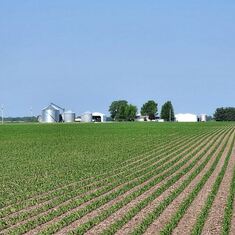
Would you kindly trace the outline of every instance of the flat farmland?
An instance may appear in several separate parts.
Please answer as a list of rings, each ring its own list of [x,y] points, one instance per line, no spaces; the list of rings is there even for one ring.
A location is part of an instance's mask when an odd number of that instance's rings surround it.
[[[57,124],[53,125],[25,124],[12,124],[0,126],[0,234],[120,234],[235,234],[235,123],[212,123],[126,123],[88,124]]]

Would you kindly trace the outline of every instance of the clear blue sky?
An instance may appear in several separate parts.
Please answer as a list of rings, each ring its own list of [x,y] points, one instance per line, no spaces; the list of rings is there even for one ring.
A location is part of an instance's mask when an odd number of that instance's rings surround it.
[[[180,1],[136,0],[120,0],[116,1],[104,0],[9,0],[0,2],[0,103],[4,104],[7,116],[26,116],[30,114],[30,109],[32,105],[34,114],[39,114],[41,109],[52,101],[74,111],[79,114],[85,111],[99,111],[107,113],[111,100],[126,99],[140,108],[146,100],[153,99],[157,101],[160,107],[166,100],[172,100],[176,112],[213,113],[216,107],[225,106],[235,106],[235,0],[229,0],[184,0]]]

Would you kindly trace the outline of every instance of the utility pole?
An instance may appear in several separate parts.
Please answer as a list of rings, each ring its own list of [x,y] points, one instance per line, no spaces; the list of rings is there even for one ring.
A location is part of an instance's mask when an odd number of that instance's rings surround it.
[[[4,108],[2,104],[1,106],[1,116],[2,120],[1,121],[3,125],[4,122]]]

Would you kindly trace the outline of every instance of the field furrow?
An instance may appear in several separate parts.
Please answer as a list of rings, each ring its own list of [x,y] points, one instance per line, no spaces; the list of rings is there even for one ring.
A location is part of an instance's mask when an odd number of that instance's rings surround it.
[[[168,234],[171,230],[173,234],[177,234],[181,233],[186,234],[190,234],[197,219],[211,191],[211,188],[216,180],[216,179],[223,167],[225,162],[226,157],[233,139],[233,135],[231,135],[229,141],[226,145],[218,156],[218,164],[210,169],[210,174],[205,174],[201,180],[198,183],[194,189],[181,204],[177,212],[173,215],[171,220],[164,229],[164,234]]]
[[[133,178],[136,178],[136,175],[138,175],[138,170],[133,176]],[[144,171],[146,174],[146,168],[145,168],[141,170],[143,174]],[[22,215],[18,218],[23,219],[26,217]],[[51,207],[47,206],[46,205],[45,209],[49,209]],[[170,154],[170,156],[167,157],[170,158],[171,155],[174,154],[174,152]],[[61,202],[60,200],[57,204],[61,203]],[[68,203],[71,201],[66,201],[66,203]],[[156,164],[157,162],[154,163],[156,167]],[[63,199],[66,199],[66,197],[64,198],[63,196]],[[194,139],[191,141],[195,141]],[[78,196],[78,197],[82,197],[80,196],[82,195]],[[14,220],[12,221],[16,221],[18,220]],[[161,165],[163,162],[162,160]],[[185,147],[186,146],[182,147],[185,148]],[[76,198],[77,197],[73,198],[76,199]],[[32,215],[32,214],[33,213],[29,214]],[[52,208],[55,209],[57,208]],[[39,209],[38,211],[40,212]],[[44,214],[39,214],[42,215]],[[9,220],[8,223],[9,225]],[[177,147],[179,147],[178,145]],[[158,165],[160,165],[159,163]],[[152,165],[151,167],[153,167]],[[102,187],[102,184],[101,185]]]
[[[235,166],[235,157],[234,152],[235,154],[235,149],[233,146],[233,156],[232,154],[229,160],[227,169],[225,173],[222,181],[217,194],[216,195],[213,203],[211,209],[210,207],[210,212],[203,228],[202,233],[203,235],[210,234],[212,235],[221,234],[222,230],[223,221],[224,209],[226,206],[227,195],[229,195],[229,191],[231,182],[232,181],[233,173]]]
[[[10,202],[6,205],[5,206],[0,208],[0,218],[2,215],[2,211],[8,210],[9,211],[14,211],[14,206],[18,204],[19,203],[25,202],[27,203],[32,200],[42,197],[46,196],[49,194],[56,193],[61,190],[65,189],[69,187],[73,187],[77,185],[78,184],[87,183],[85,182],[89,183],[95,180],[100,179],[110,174],[110,170],[109,172],[105,172],[95,176],[91,176],[86,178],[84,178],[78,181],[70,183],[48,191],[38,194],[33,195],[27,198],[14,203]],[[169,141],[163,141],[160,143],[156,141],[152,143],[152,141],[147,141],[146,143],[146,147],[145,147],[140,151],[143,153],[132,153],[132,157],[122,162],[118,165],[118,169],[114,168],[111,172],[118,172],[122,168],[126,168],[130,165],[136,164],[137,162],[142,161],[150,155],[155,153],[157,145],[160,149],[161,147],[166,145],[166,143],[169,144]],[[174,135],[172,135],[172,138],[175,138],[176,142],[177,141],[181,138]],[[128,147],[128,141],[126,144]],[[133,148],[134,151],[137,148]]]
[[[140,186],[141,190],[134,192],[133,193],[131,196],[129,191],[125,196],[126,196],[126,199],[122,197],[120,197],[121,201],[120,202],[118,197],[115,201],[113,201],[109,202],[109,204],[105,204],[102,208],[99,208],[98,212],[108,210],[108,209],[110,206],[115,209],[117,210],[122,204],[126,204],[142,193],[148,190],[149,185],[151,187],[155,186],[154,182],[159,179],[159,175],[158,177],[150,182],[151,183],[147,182],[149,184],[143,183],[145,184]],[[77,220],[64,230],[67,230],[66,231],[62,230],[60,233],[62,234],[67,231],[68,230],[70,230],[70,226],[72,228],[78,224],[82,223],[81,222],[80,220]],[[166,177],[171,175],[171,171],[172,172],[176,170],[173,165],[172,170],[167,169],[169,173],[164,175],[165,174],[160,175],[160,178],[162,175],[162,179],[163,181]],[[180,164],[179,162],[180,167],[179,168],[183,166],[190,158],[189,154],[186,156],[189,156],[187,160],[183,160],[185,161]],[[177,161],[178,163],[179,159],[182,159],[182,156],[180,156]],[[116,207],[114,202],[117,202],[115,203],[119,205],[117,206]],[[87,215],[86,218],[91,216]],[[97,212],[93,212],[91,213],[95,213]],[[81,219],[85,219],[84,217]],[[172,165],[171,163],[170,165]],[[145,189],[146,187],[147,189]],[[154,185],[151,185],[152,184]],[[89,223],[90,225],[90,222]]]
[[[231,189],[232,187],[231,194],[231,207],[229,208],[231,212],[231,216],[230,213],[227,219],[228,220],[229,218],[229,221],[226,221],[226,226],[228,223],[228,225],[223,231],[225,232],[222,234],[228,234],[232,235],[235,234],[235,169],[234,171],[234,175],[233,180],[234,180]],[[231,228],[229,227],[231,224]],[[233,157],[235,157],[234,154]],[[231,222],[230,220],[231,218]]]
[[[158,194],[158,189],[155,193],[146,200],[139,203],[138,206],[132,209],[127,213],[123,217],[123,218],[116,222],[108,228],[105,232],[105,234],[108,233],[113,232],[119,229],[125,224],[130,221],[130,223],[133,223],[133,226],[137,224],[139,218],[139,220],[144,219],[141,215],[141,210],[142,212],[145,207],[149,209],[148,206],[155,201],[158,205],[159,203],[159,196],[162,194]],[[172,195],[175,196],[178,189],[183,190],[180,188],[184,188],[184,184],[181,179],[187,178],[188,179],[189,178],[187,174],[196,165],[197,161],[193,161],[189,166],[184,169],[186,170],[179,173],[172,177],[170,181],[170,183],[166,189],[171,188],[168,192],[170,193],[168,197],[164,194],[165,198],[160,196],[160,199],[164,199],[164,203],[160,201],[160,205],[157,208],[164,204],[167,200],[172,198]],[[205,166],[209,160],[212,155],[212,151],[209,151],[213,144],[214,148],[216,148],[213,143],[212,145],[208,147],[206,151],[204,150],[199,157],[199,161],[200,160],[208,150],[210,154],[204,160],[200,165]],[[179,181],[180,182],[181,182],[180,187],[175,189],[175,185],[177,186]],[[137,214],[137,221],[136,222],[134,218]],[[126,230],[130,229],[129,225],[128,228],[125,228]],[[148,210],[144,210],[145,212],[149,212]],[[138,225],[142,227],[142,224]],[[154,208],[152,207],[151,211]],[[193,172],[195,172],[195,168],[194,170]],[[154,218],[153,216],[150,218]],[[193,173],[190,175],[195,174]],[[189,179],[188,182],[190,182]],[[160,212],[160,210],[157,211]],[[138,216],[139,213],[140,216]],[[154,211],[153,214],[154,216]]]
[[[107,179],[110,180],[110,177],[120,177],[122,173],[126,173],[126,170],[134,167],[135,169],[142,168],[150,162],[156,160],[156,154],[159,159],[161,153],[166,153],[172,147],[169,147],[169,143],[164,143],[159,145],[157,150],[151,150],[151,154],[141,155],[141,159],[130,163],[120,167],[114,171],[109,172],[101,176],[94,177],[64,186],[58,189],[45,193],[34,198],[34,197],[30,198],[30,199],[12,206],[9,206],[5,208],[2,208],[0,212],[0,216],[3,218],[12,214],[19,212],[25,208],[33,207],[35,205],[49,201],[67,193],[72,192],[76,193],[77,188],[89,188],[89,187],[102,185],[107,182]],[[177,139],[177,137],[175,142],[174,140],[173,148],[182,145],[182,139]],[[198,137],[196,136],[191,139],[194,140]],[[106,177],[103,176],[106,175]]]
[[[135,199],[112,215],[101,223],[93,228],[93,229],[87,232],[87,234],[95,234],[98,230],[98,233],[105,229],[112,224],[121,217],[122,217],[131,209],[154,192],[157,188],[161,187],[166,181],[178,174],[181,170],[186,168],[199,156],[203,153],[204,153],[205,149],[216,140],[217,136],[210,140],[204,140],[208,143],[200,149],[201,146],[198,146],[200,150],[199,152],[198,152],[186,162],[184,166],[174,173],[169,177],[165,178],[165,180],[160,184],[150,190],[149,190]],[[152,202],[147,206],[139,213],[135,216],[121,229],[116,233],[118,234],[122,234],[129,233],[131,228],[135,228],[134,227],[138,222],[141,218],[144,218],[145,214],[149,212],[150,208],[158,202],[156,201],[160,201],[165,197],[172,191],[174,187],[178,187],[177,186],[193,169],[193,167],[188,173],[183,176],[180,180],[170,187]],[[196,167],[203,159],[202,157],[197,163],[196,162],[194,167]],[[208,155],[206,154],[203,156],[205,157]]]
[[[235,128],[234,123],[213,122],[203,123],[151,123],[118,123],[107,125],[32,125],[1,126],[2,136],[0,143],[1,154],[0,159],[1,182],[0,203],[0,234],[29,235],[65,234],[108,235],[115,234],[119,235],[158,234],[164,235],[173,234],[235,234]],[[19,135],[23,138],[14,138]]]
[[[172,203],[168,205],[161,215],[149,226],[145,233],[146,234],[152,234],[155,230],[158,234],[170,221],[171,217],[179,211],[180,205],[184,204],[183,203],[187,198],[193,191],[198,183],[199,182],[203,179],[204,175],[207,173],[214,163],[223,146],[222,144],[225,144],[226,140],[224,137],[223,143],[219,138],[218,141],[219,142],[221,141],[220,147],[219,145],[218,148],[211,158],[207,164],[198,174],[185,189],[182,193],[178,195]]]
[[[166,207],[166,208],[161,214],[149,227],[146,232],[146,234],[152,234],[154,230],[155,231],[160,231],[164,226],[170,218],[170,215],[175,212],[178,206],[194,187],[195,185],[198,181],[211,166],[216,156],[220,150],[222,146],[219,146],[215,153],[210,158],[208,162],[204,167],[198,174],[190,183],[181,194],[180,193],[173,202]],[[183,176],[180,181],[179,181],[170,188],[166,194],[159,198],[149,205],[132,219],[129,223],[124,226],[118,233],[119,234],[124,233],[126,234],[130,232],[134,229],[134,227],[138,226],[149,212],[153,211],[155,207],[159,206],[160,203],[167,197],[186,180],[189,175],[190,174],[213,152],[213,148],[217,148],[215,147],[218,146],[218,143],[222,142],[222,136],[216,140],[214,140],[215,145],[210,148],[205,154],[204,156],[195,166],[188,174]]]
[[[158,164],[158,168],[153,168],[155,172],[152,171],[148,173],[149,172],[145,172],[146,175],[147,173],[147,177],[143,177],[144,175],[139,176],[140,180],[136,182],[131,183],[129,180],[127,184],[128,187],[124,188],[124,192],[123,189],[122,189],[116,192],[114,191],[118,189],[116,188],[107,194],[112,196],[109,198],[113,198],[112,194],[111,193],[113,192],[117,196],[126,192],[132,188],[138,186],[138,183],[144,183],[147,179],[151,179],[155,175],[160,172],[161,174],[162,169],[166,169],[167,170],[171,164],[169,163],[166,165],[161,166],[163,164],[161,163]],[[65,215],[69,217],[69,219],[74,219],[73,216],[70,216],[71,213],[75,213],[82,207],[80,207],[69,211],[68,213],[63,215],[55,220],[54,220],[49,223],[50,225],[53,221],[54,224],[58,219],[66,219]],[[96,199],[89,202],[90,203],[94,203],[94,206],[96,206],[95,204],[98,199],[101,199],[97,197],[96,198]],[[82,208],[88,205],[84,205],[84,203]],[[53,224],[52,229],[53,231],[53,227],[56,227]],[[44,224],[44,225],[48,225],[48,224]],[[160,166],[162,167],[160,168],[159,168]],[[124,186],[122,185],[121,185],[122,187]],[[30,234],[32,232],[31,230]],[[178,161],[177,159],[176,162]],[[138,173],[137,175],[139,175]],[[136,181],[136,179],[134,180]],[[104,196],[103,194],[102,196]],[[59,224],[58,226],[60,226]],[[172,156],[172,153],[171,154]],[[168,157],[169,159],[169,156]],[[86,210],[85,211],[86,213]]]

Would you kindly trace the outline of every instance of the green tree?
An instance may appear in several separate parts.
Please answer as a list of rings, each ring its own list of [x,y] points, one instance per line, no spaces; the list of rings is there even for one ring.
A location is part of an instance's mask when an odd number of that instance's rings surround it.
[[[235,121],[235,107],[226,107],[228,108],[220,107],[222,108],[217,108],[214,114],[214,119],[217,121]]]
[[[174,121],[175,119],[174,113],[174,109],[172,104],[171,101],[168,101],[164,104],[163,105],[161,111],[161,116],[160,114],[161,119],[164,119],[166,121]]]
[[[111,118],[116,121],[134,121],[136,116],[137,111],[137,107],[133,105],[129,104],[128,103],[126,100],[120,100],[118,101],[113,101],[109,108],[109,111],[111,115]]]
[[[152,100],[150,100],[144,104],[143,105],[141,109],[141,115],[146,116],[148,116],[150,120],[154,120],[156,115],[157,115],[157,110],[158,112],[157,106],[158,106],[156,102]]]
[[[129,104],[126,108],[126,114],[125,112],[126,120],[129,121],[134,121],[137,113],[137,107],[131,104]]]
[[[109,108],[109,111],[111,115],[111,118],[115,120],[118,120],[124,117],[125,117],[125,110],[127,105],[128,107],[128,102],[125,100],[119,100],[117,101],[113,101]]]

